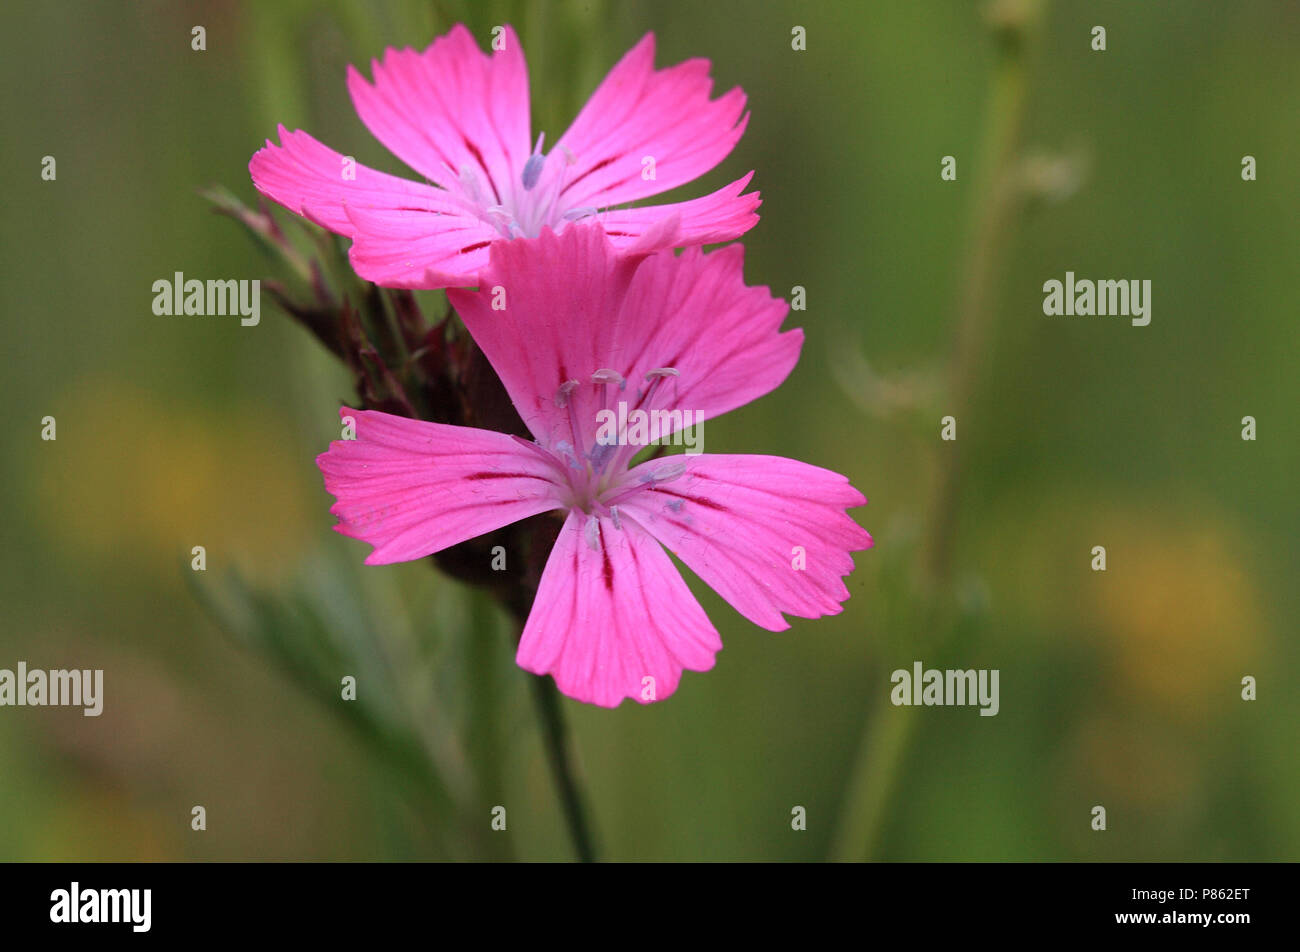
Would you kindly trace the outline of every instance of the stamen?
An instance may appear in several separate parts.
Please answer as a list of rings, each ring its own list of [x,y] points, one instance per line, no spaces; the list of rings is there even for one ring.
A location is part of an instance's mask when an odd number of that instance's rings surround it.
[[[600,500],[610,509],[626,500],[643,492],[656,489],[660,484],[672,481],[683,475],[687,469],[685,463],[667,463],[650,472],[641,472],[635,482],[629,480],[614,484],[611,492],[605,493]],[[680,506],[674,507],[669,503],[674,512],[680,511]]]
[[[676,479],[685,473],[686,467],[684,463],[672,463],[661,466],[653,472],[642,474],[640,478],[641,482],[655,485]]]
[[[572,444],[563,440],[556,443],[554,449],[558,453],[563,457],[567,465],[573,470],[581,472],[585,469],[579,461],[575,452]]]
[[[599,551],[598,536],[598,520],[595,516],[590,516],[584,527],[584,533],[587,543],[593,551]]]
[[[605,368],[598,370],[592,374],[591,381],[594,383],[604,384],[617,383],[620,390],[624,389],[626,381],[623,375],[612,369]]]
[[[553,176],[553,183],[546,198],[537,200],[529,217],[529,234],[536,236],[544,224],[549,224],[553,227],[565,220],[559,204],[567,178],[568,168],[576,163],[576,158],[566,146],[561,146],[565,161],[559,175]]]
[[[620,516],[618,506],[615,505],[610,507],[610,512],[615,528],[621,531],[622,529]]]
[[[526,162],[521,175],[523,185],[525,190],[530,191],[535,187],[539,179],[546,160],[545,156],[541,154],[545,133],[541,132],[533,151]]]
[[[672,403],[676,403],[680,396],[677,392],[680,375],[679,370],[673,367],[660,367],[651,370],[644,374],[644,379],[649,383],[643,388],[638,387],[635,410],[652,412],[658,391],[665,380],[672,378],[674,382],[674,393]],[[623,445],[619,455],[611,464],[610,469],[615,472],[620,471],[646,446],[628,441],[624,432],[618,436]]]
[[[568,407],[569,398],[569,394],[581,384],[577,379],[572,379],[563,383],[558,389],[554,399],[556,407],[562,409]]]
[[[678,387],[678,380],[680,373],[676,368],[668,367],[662,367],[651,370],[645,374],[645,380],[649,381],[649,385],[644,392],[640,394],[640,400],[639,405],[644,406],[650,405],[661,384],[670,377],[674,379],[674,387]],[[676,400],[677,392],[675,388],[674,392]]]
[[[567,481],[568,476],[563,467],[552,452],[544,448],[536,442],[511,434],[511,439],[518,445],[526,449],[548,465],[561,481]]]
[[[525,190],[530,191],[536,186],[545,163],[545,156],[538,154],[533,154],[527,160],[522,172],[522,182]]]
[[[570,394],[580,386],[580,382],[576,379],[571,379],[564,382],[557,391],[555,401],[557,408],[568,410],[569,426],[575,461],[586,454],[584,432],[577,418],[577,407],[575,402],[571,401]],[[576,468],[582,468],[579,464]]]
[[[619,448],[617,441],[611,442],[602,442],[598,439],[588,455],[594,473],[602,473],[611,457],[616,453]]]
[[[482,206],[486,204],[481,192],[477,179],[470,167],[466,166],[459,170],[459,179],[462,189],[467,197],[476,205]]]
[[[522,237],[522,230],[510,211],[505,206],[497,204],[487,208],[483,211],[491,219],[491,223],[507,238]]]

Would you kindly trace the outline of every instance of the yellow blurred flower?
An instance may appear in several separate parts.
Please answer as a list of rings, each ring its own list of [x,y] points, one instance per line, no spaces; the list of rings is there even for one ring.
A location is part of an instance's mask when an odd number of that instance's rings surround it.
[[[59,439],[36,457],[27,491],[38,520],[47,524],[52,544],[75,563],[91,560],[120,569],[179,579],[179,572],[167,573],[163,565],[189,565],[193,546],[205,546],[208,570],[235,561],[264,573],[289,564],[311,543],[308,536],[328,498],[310,496],[320,483],[311,452],[299,449],[292,433],[264,408],[232,406],[220,413],[178,404],[172,396],[152,393],[112,380],[84,384],[55,403]]]
[[[1106,540],[1108,571],[1096,575],[1091,613],[1115,661],[1115,675],[1129,698],[1148,699],[1177,716],[1195,722],[1240,700],[1241,677],[1257,673],[1263,640],[1261,596],[1247,566],[1244,542],[1228,526],[1211,522],[1200,513],[1149,510],[1112,517],[1097,527],[1096,538]]]

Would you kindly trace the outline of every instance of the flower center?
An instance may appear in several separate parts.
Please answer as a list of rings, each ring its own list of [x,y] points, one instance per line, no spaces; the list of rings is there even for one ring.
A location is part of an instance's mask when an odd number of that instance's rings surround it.
[[[564,473],[566,484],[564,505],[591,514],[611,516],[618,526],[618,503],[639,492],[682,475],[686,466],[668,459],[639,479],[629,477],[629,464],[638,452],[655,440],[669,436],[668,428],[681,425],[682,412],[662,409],[663,404],[675,403],[678,370],[661,367],[646,374],[643,383],[629,395],[629,381],[613,369],[596,370],[585,384],[576,378],[565,381],[554,394],[555,406],[567,412],[568,435],[546,448],[555,465]],[[644,422],[663,419],[662,425],[651,427]]]
[[[545,134],[541,132],[533,151],[520,172],[518,182],[508,181],[499,191],[493,181],[485,187],[471,167],[462,167],[458,174],[460,197],[479,218],[494,227],[503,238],[537,237],[544,226],[558,232],[565,223],[594,215],[599,211],[593,207],[565,208],[560,201],[571,169],[577,160],[567,148],[562,148],[558,157],[554,150],[548,155],[542,152]],[[546,175],[548,165],[551,169],[550,176]]]

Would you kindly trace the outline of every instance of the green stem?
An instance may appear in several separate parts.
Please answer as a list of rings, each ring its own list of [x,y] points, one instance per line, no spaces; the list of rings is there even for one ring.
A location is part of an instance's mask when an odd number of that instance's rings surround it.
[[[594,862],[596,858],[585,803],[576,779],[576,773],[569,751],[567,730],[561,706],[559,692],[549,678],[538,676],[529,676],[543,732],[543,739],[576,855],[581,862]]]
[[[1027,49],[1040,7],[1034,2],[1026,5],[1023,21],[999,30],[999,59],[995,69],[979,179],[976,184],[977,205],[973,216],[974,230],[962,274],[961,297],[958,304],[954,347],[948,367],[948,413],[959,419],[971,408],[974,386],[983,362],[994,311],[992,304],[999,268],[1021,193],[1014,172],[1028,89]],[[922,550],[921,580],[928,587],[945,586],[951,581],[951,547],[954,538],[964,442],[956,439],[947,449],[946,465],[941,467]]]
[[[977,197],[970,245],[962,272],[961,296],[957,304],[954,347],[948,366],[948,413],[960,420],[971,406],[993,320],[993,294],[1003,253],[1021,197],[1014,172],[1028,89],[1028,51],[1042,17],[1046,0],[1013,0],[1001,4],[995,25],[999,58],[994,72],[979,174],[973,189]],[[873,858],[907,746],[916,730],[916,712],[898,710],[883,696],[864,730],[847,789],[844,820],[832,857],[841,861]],[[945,607],[952,587],[952,549],[957,521],[963,445],[959,439],[946,446],[918,555],[916,601],[927,608],[909,613],[921,638],[938,632],[930,647],[941,649],[952,626]]]
[[[878,838],[897,774],[901,768],[902,755],[915,729],[916,718],[903,711],[881,705],[869,721],[861,741],[847,795],[846,819],[837,838],[832,858],[840,863],[872,858],[878,846]]]

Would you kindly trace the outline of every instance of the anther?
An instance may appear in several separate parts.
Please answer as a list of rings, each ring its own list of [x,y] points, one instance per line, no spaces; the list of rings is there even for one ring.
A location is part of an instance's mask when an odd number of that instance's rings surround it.
[[[604,441],[598,438],[596,443],[588,454],[588,458],[595,473],[602,473],[610,459],[619,448],[616,440]]]
[[[485,204],[477,179],[472,170],[467,166],[461,168],[459,172],[460,185],[464,193],[473,203],[481,206]]]
[[[522,182],[525,190],[531,191],[537,184],[544,166],[546,158],[541,152],[544,141],[544,131],[539,136],[533,152],[527,160],[521,174]]]
[[[582,472],[585,468],[578,459],[573,446],[568,441],[562,440],[555,444],[554,449],[560,456],[571,470]]]
[[[554,399],[556,407],[562,409],[568,406],[569,394],[581,384],[577,379],[572,379],[563,383],[557,391]]]
[[[522,182],[525,190],[531,191],[536,185],[540,177],[545,161],[545,156],[535,153],[528,158],[522,171]]]
[[[644,474],[640,477],[640,481],[654,484],[670,481],[677,478],[685,473],[686,467],[684,463],[672,463],[660,467],[653,472]]]

